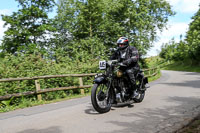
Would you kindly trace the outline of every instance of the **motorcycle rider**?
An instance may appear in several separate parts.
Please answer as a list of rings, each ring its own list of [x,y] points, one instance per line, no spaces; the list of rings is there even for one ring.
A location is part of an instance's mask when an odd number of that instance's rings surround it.
[[[139,55],[138,50],[134,47],[129,45],[129,42],[127,38],[125,37],[120,37],[117,41],[117,49],[110,58],[112,60],[117,60],[123,64],[126,65],[126,70],[125,70],[130,80],[132,88],[134,88],[135,90],[134,90],[132,98],[134,98],[138,96],[138,93],[136,91],[136,82],[135,76],[140,69],[138,62],[139,60]]]

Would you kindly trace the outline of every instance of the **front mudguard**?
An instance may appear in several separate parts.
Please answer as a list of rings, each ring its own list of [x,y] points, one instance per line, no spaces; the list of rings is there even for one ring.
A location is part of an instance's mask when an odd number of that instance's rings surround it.
[[[95,76],[95,78],[93,82],[97,84],[103,84],[107,83],[107,80],[105,76],[103,75],[97,76],[99,75]]]

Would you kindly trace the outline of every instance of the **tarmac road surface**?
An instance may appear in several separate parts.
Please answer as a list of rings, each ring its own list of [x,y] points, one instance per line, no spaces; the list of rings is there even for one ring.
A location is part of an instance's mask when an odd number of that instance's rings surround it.
[[[145,100],[141,103],[134,103],[130,105],[122,105],[117,107],[113,107],[110,112],[103,114],[98,114],[93,108],[91,104],[90,97],[81,98],[50,104],[37,106],[5,113],[0,113],[0,133],[171,133],[185,125],[193,118],[200,113],[200,73],[188,72],[166,71],[162,71],[162,77],[156,81],[150,83],[150,88],[146,92]]]

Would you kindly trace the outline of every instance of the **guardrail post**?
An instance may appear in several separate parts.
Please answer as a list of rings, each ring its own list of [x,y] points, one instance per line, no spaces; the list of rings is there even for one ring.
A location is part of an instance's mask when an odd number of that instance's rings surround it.
[[[82,77],[79,77],[79,82],[80,86],[83,86],[83,81]],[[84,89],[81,89],[81,94],[84,95]]]
[[[148,70],[149,76],[151,75],[151,70]]]
[[[40,89],[40,85],[39,80],[35,80],[36,90],[36,94]],[[41,94],[37,94],[37,98],[40,102],[42,99],[42,98]]]

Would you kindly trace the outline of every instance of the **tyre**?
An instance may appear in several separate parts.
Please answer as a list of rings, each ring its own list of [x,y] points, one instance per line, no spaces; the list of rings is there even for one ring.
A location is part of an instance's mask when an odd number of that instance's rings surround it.
[[[137,103],[139,103],[143,101],[145,94],[145,92],[146,88],[145,90],[143,79],[144,79],[142,75],[141,77],[136,80],[137,91],[139,95],[135,98],[133,100]]]
[[[101,113],[105,113],[110,111],[111,107],[111,102],[109,101],[111,101],[109,97],[109,94],[107,86],[104,84],[94,84],[91,92],[91,101],[94,108],[97,112]]]
[[[143,101],[145,95],[145,91],[138,91],[139,95],[135,98],[133,100],[137,103],[139,103]]]

